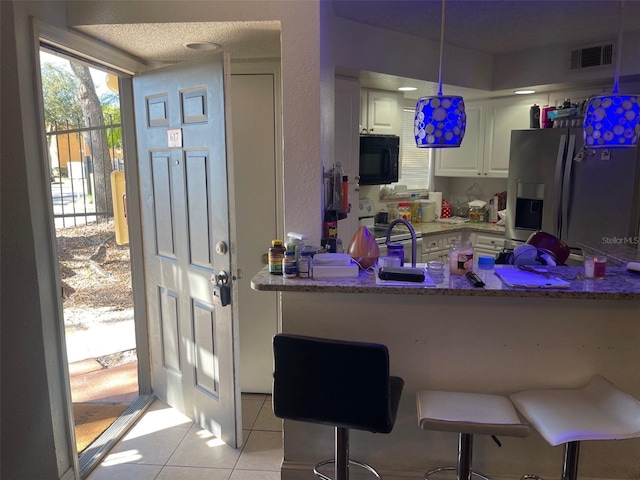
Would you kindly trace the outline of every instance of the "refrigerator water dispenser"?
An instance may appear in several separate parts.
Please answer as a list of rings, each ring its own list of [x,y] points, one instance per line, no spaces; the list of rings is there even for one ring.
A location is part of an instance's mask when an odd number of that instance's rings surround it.
[[[544,195],[545,185],[540,183],[526,183],[518,182],[517,187],[516,209],[515,216],[515,227],[525,229],[540,230],[542,226]]]

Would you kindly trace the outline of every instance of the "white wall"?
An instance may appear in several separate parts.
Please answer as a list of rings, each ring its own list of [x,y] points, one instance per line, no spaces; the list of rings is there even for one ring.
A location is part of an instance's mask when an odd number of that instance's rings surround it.
[[[577,47],[573,43],[568,45],[539,48],[499,55],[494,58],[493,80],[492,89],[496,90],[507,89],[529,86],[562,83],[567,82],[612,81],[615,71],[615,64],[609,67],[591,68],[576,72],[569,71],[570,49]],[[627,76],[640,75],[640,30],[626,32],[623,36],[622,54],[620,62],[620,78]],[[614,41],[614,52],[617,47],[617,39],[609,39]],[[638,26],[628,25],[629,30]]]
[[[384,29],[369,26],[340,18],[336,18],[332,32],[335,46],[335,62],[337,66],[382,73],[429,81],[438,82],[439,50],[439,43],[418,38]],[[444,49],[443,70],[443,83],[486,90],[490,90],[492,83],[492,57],[486,53],[459,48],[448,45]]]

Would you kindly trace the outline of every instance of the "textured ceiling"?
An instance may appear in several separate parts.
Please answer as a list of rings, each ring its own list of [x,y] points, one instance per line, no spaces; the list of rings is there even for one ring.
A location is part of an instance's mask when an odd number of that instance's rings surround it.
[[[202,55],[203,51],[187,49],[184,45],[189,42],[212,42],[220,44],[223,50],[229,53],[232,59],[236,60],[280,58],[280,22],[265,22],[183,23],[156,24],[152,23],[79,26],[75,29],[89,36],[100,40],[129,54],[153,64],[172,64]]]
[[[449,0],[446,4],[445,43],[492,54],[524,50],[533,47],[566,44],[582,45],[605,40],[616,40],[620,15],[620,2],[616,0]],[[173,63],[191,58],[202,53],[186,49],[183,44],[189,41],[209,41],[221,44],[234,60],[280,58],[280,23],[274,22],[239,22],[105,25],[79,26],[74,28],[92,37],[99,39],[136,57],[156,63]],[[345,19],[436,41],[440,40],[441,0],[331,0],[335,15]],[[640,30],[640,0],[627,0],[624,5],[624,30]]]
[[[445,43],[464,48],[497,54],[553,45],[567,45],[584,46],[591,43],[617,39],[620,15],[620,0],[448,0],[446,4]],[[205,41],[219,43],[234,61],[280,58],[280,23],[274,22],[232,22],[149,24],[128,24],[77,26],[76,30],[102,41],[146,62],[153,67],[176,63],[199,56],[203,51],[189,50],[183,45],[188,42]],[[335,15],[345,19],[440,42],[441,0],[321,0],[331,2]],[[393,89],[404,84],[408,79],[367,72],[348,72],[360,76],[362,85],[371,88]],[[624,31],[640,30],[640,0],[625,0],[624,5]],[[418,82],[420,95],[427,94],[437,86],[429,82]]]

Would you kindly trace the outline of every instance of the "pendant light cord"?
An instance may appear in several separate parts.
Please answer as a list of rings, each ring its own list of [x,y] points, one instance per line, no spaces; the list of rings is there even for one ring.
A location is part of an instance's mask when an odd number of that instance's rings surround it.
[[[618,88],[619,68],[620,64],[622,43],[623,29],[623,12],[624,0],[620,0],[620,13],[619,18],[618,37],[618,41],[616,57],[616,63],[614,81],[613,92],[611,93],[618,95]]]
[[[440,48],[439,71],[439,85],[438,96],[443,96],[442,87],[442,70],[443,54],[444,36],[445,14],[445,0],[442,0],[441,28]]]

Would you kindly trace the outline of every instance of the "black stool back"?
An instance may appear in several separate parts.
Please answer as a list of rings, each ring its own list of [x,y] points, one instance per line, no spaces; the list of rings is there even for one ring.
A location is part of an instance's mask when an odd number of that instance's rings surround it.
[[[404,382],[401,378],[389,376],[389,354],[386,346],[378,344],[307,337],[287,334],[279,334],[274,337],[273,343],[275,364],[273,398],[274,413],[276,417],[382,433],[389,433],[393,427]]]

